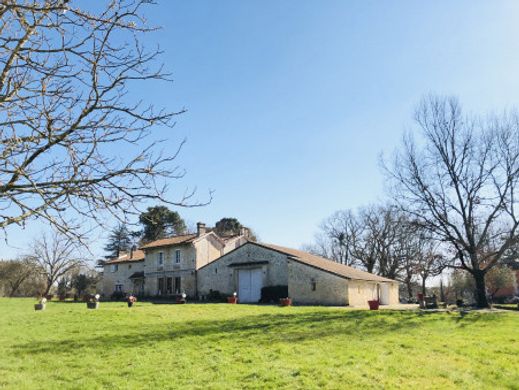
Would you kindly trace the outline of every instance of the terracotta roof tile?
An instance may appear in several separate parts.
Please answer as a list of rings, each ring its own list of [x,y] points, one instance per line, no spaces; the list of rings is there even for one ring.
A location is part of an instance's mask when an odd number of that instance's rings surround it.
[[[397,282],[394,280],[386,278],[342,264],[333,261],[325,258],[308,253],[303,251],[271,244],[261,243],[256,243],[256,245],[262,246],[288,255],[300,262],[329,272],[349,279],[373,281],[384,282]]]
[[[162,239],[150,242],[140,247],[140,249],[149,249],[159,247],[174,245],[188,243],[192,241],[197,238],[197,234],[188,234],[186,235],[180,235]]]
[[[105,264],[112,264],[130,262],[134,262],[143,261],[145,256],[143,251],[138,249],[133,251],[132,255],[130,258],[130,253],[127,252],[121,255],[117,258],[115,258],[105,262]]]

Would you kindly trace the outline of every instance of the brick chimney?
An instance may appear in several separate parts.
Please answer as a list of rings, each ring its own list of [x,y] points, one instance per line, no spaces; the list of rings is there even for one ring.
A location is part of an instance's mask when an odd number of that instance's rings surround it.
[[[133,259],[134,252],[136,251],[137,247],[136,245],[132,245],[130,252],[130,254],[129,258],[132,259]]]
[[[205,234],[206,232],[206,227],[205,223],[199,222],[197,224],[197,236],[199,237]]]

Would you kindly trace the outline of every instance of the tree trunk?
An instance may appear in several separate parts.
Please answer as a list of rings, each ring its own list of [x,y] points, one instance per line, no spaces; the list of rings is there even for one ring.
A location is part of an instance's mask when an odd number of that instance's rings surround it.
[[[424,276],[422,279],[422,293],[425,298],[426,292],[426,279]]]
[[[412,289],[412,285],[411,280],[407,280],[409,281],[406,281],[406,285],[407,287],[409,300],[411,300],[413,297]]]
[[[53,281],[48,279],[46,285],[46,287],[43,294],[41,295],[44,297],[48,295],[52,287],[53,282],[51,282]]]
[[[473,276],[475,280],[475,296],[477,307],[482,308],[486,308],[490,306],[488,302],[486,293],[485,276],[485,272],[480,270],[476,270],[478,271],[474,271]]]

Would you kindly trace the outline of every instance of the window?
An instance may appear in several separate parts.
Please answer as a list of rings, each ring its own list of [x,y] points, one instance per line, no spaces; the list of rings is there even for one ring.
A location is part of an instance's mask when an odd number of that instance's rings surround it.
[[[123,291],[122,288],[123,287],[122,284],[116,284],[115,287],[115,291],[117,292],[121,292]]]
[[[158,255],[158,265],[161,266],[163,265],[164,261],[164,256],[163,252],[159,252]]]
[[[219,269],[215,268],[215,274],[217,274],[217,270]]]
[[[113,264],[111,267],[111,272],[117,272],[118,270],[118,264]]]
[[[175,263],[180,263],[181,259],[181,250],[177,249],[175,252]]]
[[[128,269],[131,269],[132,267],[131,263],[128,267]]]
[[[169,295],[173,294],[172,293],[172,279],[173,278],[170,277],[166,278],[166,293]]]
[[[316,291],[316,282],[313,278],[311,281],[311,289],[312,291]]]
[[[181,292],[181,277],[175,277],[175,291],[177,294]]]

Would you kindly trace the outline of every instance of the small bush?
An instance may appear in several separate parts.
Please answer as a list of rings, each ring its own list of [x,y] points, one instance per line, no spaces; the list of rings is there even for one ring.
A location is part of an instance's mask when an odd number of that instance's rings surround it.
[[[114,291],[111,295],[111,299],[114,300],[125,300],[126,298],[126,293],[121,291]]]
[[[261,290],[261,296],[260,303],[278,303],[280,298],[288,298],[288,286],[284,285],[280,285],[276,286],[272,286],[264,287]]]
[[[226,302],[227,297],[224,295],[219,292],[221,291],[215,290],[210,290],[208,295],[207,296],[207,301],[212,302]]]

